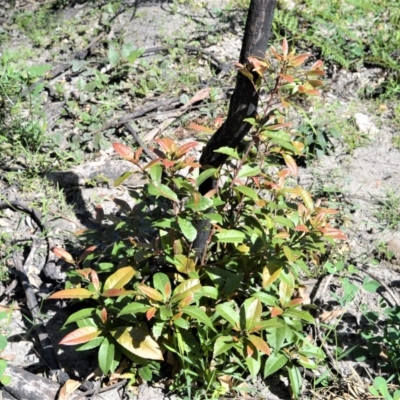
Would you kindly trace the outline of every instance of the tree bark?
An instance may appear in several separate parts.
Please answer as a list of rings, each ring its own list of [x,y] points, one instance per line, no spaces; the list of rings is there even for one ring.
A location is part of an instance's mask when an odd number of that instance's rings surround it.
[[[213,135],[203,150],[200,163],[204,169],[208,167],[218,168],[226,162],[227,156],[222,154],[213,152],[223,146],[235,148],[249,131],[252,126],[243,119],[254,117],[257,109],[258,101],[258,93],[250,80],[238,71],[235,89],[231,99],[228,115],[227,119]],[[248,13],[239,63],[244,64],[249,56],[255,56],[264,58],[271,31],[274,9],[276,4],[276,0],[251,0]],[[212,178],[204,182],[200,187],[200,193],[203,195],[209,191],[213,187]]]
[[[252,126],[243,119],[254,117],[256,113],[258,104],[258,93],[250,79],[238,71],[235,89],[231,99],[227,119],[213,135],[203,150],[200,160],[203,169],[210,167],[218,168],[226,162],[227,156],[213,151],[225,146],[236,148],[249,131]],[[252,0],[249,7],[239,63],[245,64],[249,56],[264,58],[270,36],[276,0]],[[197,226],[197,236],[192,246],[198,259],[202,265],[210,234],[211,224],[209,220],[200,220]],[[200,184],[199,192],[204,195],[214,187],[215,181],[212,177]],[[254,82],[257,77],[253,72]]]

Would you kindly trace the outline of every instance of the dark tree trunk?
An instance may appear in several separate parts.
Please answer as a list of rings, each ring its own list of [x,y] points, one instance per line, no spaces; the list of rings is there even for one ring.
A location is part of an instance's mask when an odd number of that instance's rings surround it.
[[[254,117],[257,109],[258,101],[258,94],[250,80],[245,76],[239,72],[237,76],[236,86],[230,102],[229,112],[226,120],[210,139],[204,149],[199,163],[205,168],[211,166],[217,168],[224,164],[227,158],[225,155],[213,152],[221,147],[226,146],[234,148],[238,145],[250,129],[250,125],[243,119]],[[252,0],[249,9],[247,19],[239,62],[243,64],[247,61],[247,57],[251,56],[264,57],[271,31],[274,9],[276,4],[276,0]],[[203,195],[212,189],[212,179],[204,182],[200,187],[200,191]]]
[[[224,146],[236,148],[252,126],[243,119],[254,117],[258,106],[258,93],[250,80],[238,71],[235,89],[230,102],[229,112],[226,120],[210,139],[203,151],[200,161],[203,169],[210,167],[218,168],[226,162],[227,156],[214,151]],[[247,19],[239,62],[243,64],[247,62],[247,57],[254,56],[263,58],[265,54],[271,31],[274,10],[276,4],[276,0],[251,0],[248,13]],[[193,246],[197,256],[198,261],[202,264],[204,260],[204,255],[207,248],[207,244],[210,234],[211,225],[209,220],[200,220],[197,226],[197,236]],[[211,177],[201,184],[199,189],[201,194],[204,195],[214,187],[214,181]]]

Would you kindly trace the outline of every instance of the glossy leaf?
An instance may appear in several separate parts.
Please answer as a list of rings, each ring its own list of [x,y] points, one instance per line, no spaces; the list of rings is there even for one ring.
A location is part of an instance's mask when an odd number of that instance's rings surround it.
[[[130,352],[136,355],[145,359],[156,360],[163,360],[163,356],[159,346],[157,342],[149,335],[145,329],[133,327],[121,327],[116,330],[111,332],[116,341],[124,348]]]
[[[246,235],[242,232],[234,229],[224,229],[214,235],[217,237],[219,242],[224,243],[242,243],[245,239]]]
[[[213,354],[215,358],[216,357],[227,352],[233,347],[235,343],[234,342],[231,336],[223,335],[217,338],[214,344]]]
[[[198,177],[196,181],[196,186],[198,187],[206,180],[211,177],[215,176],[215,175],[218,171],[218,169],[216,168],[210,168],[202,172],[201,173]]]
[[[178,217],[178,224],[183,234],[189,242],[193,242],[196,238],[197,234],[197,230],[196,229],[190,221],[186,219]]]
[[[283,153],[282,155],[285,162],[293,176],[295,176],[295,178],[298,174],[298,167],[295,160],[294,161],[293,157],[286,153]]]
[[[85,343],[95,338],[101,334],[102,333],[97,327],[91,326],[84,326],[86,327],[79,328],[70,333],[62,339],[62,341],[58,344],[67,345],[75,345]]]
[[[103,290],[106,291],[110,289],[121,289],[128,283],[129,283],[135,274],[136,271],[132,268],[132,267],[128,266],[119,269],[114,273],[108,277],[104,285],[104,286]]]
[[[49,296],[49,299],[72,299],[76,298],[77,299],[90,298],[94,296],[94,293],[93,293],[86,289],[82,288],[76,288],[72,289],[67,289],[56,292]]]
[[[216,306],[216,310],[220,316],[226,320],[232,327],[238,327],[239,325],[239,313],[232,308],[233,303],[229,303],[227,302],[225,303],[219,304]]]
[[[283,368],[287,363],[288,362],[288,358],[284,355],[280,353],[276,354],[278,355],[272,354],[270,355],[267,360],[265,364],[264,371],[264,376],[263,374],[264,379],[272,375],[276,372]]]
[[[254,335],[250,335],[249,334],[248,339],[258,350],[267,355],[269,355],[271,354],[271,350],[269,346],[261,337]]]
[[[112,367],[114,361],[115,351],[115,344],[112,340],[111,342],[106,336],[100,346],[98,354],[98,360],[99,366],[102,371],[104,374],[108,374],[110,371]]]
[[[215,331],[215,329],[210,319],[207,315],[201,308],[194,306],[189,306],[182,309],[183,313],[188,315],[199,322],[200,322]]]
[[[156,301],[161,302],[163,301],[163,295],[158,291],[151,287],[144,284],[141,284],[137,286],[138,290],[148,297],[149,298]]]
[[[246,186],[235,186],[234,189],[236,191],[243,194],[248,197],[252,199],[257,201],[259,198],[257,192],[253,189]]]
[[[195,263],[193,259],[189,258],[182,254],[178,254],[174,256],[174,264],[179,272],[186,274],[190,274],[190,273],[195,271]]]
[[[222,147],[220,148],[214,151],[214,152],[227,155],[235,159],[240,160],[240,158],[236,149],[233,149],[229,147]]]
[[[171,283],[169,278],[166,274],[159,272],[153,276],[153,282],[155,289],[159,291],[163,296],[165,300],[169,299],[171,295]]]
[[[156,196],[157,198],[161,196],[169,199],[175,202],[179,202],[179,200],[175,192],[172,191],[168,186],[161,184],[156,184],[158,185],[152,184],[148,184],[147,186],[149,194]]]
[[[293,395],[295,399],[299,398],[299,396],[301,392],[302,382],[302,378],[299,370],[296,366],[292,365],[291,366],[287,368],[289,377],[290,384],[292,391]]]

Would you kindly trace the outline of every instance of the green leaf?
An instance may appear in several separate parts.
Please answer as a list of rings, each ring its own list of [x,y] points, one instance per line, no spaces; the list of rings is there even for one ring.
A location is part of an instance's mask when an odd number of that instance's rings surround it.
[[[196,229],[189,220],[188,220],[178,217],[178,224],[183,234],[189,242],[193,242],[196,238],[197,234],[197,230]]]
[[[252,296],[253,297],[259,298],[263,304],[270,306],[272,306],[272,307],[277,305],[277,299],[276,297],[263,292],[255,292],[257,293],[253,293]]]
[[[108,60],[110,64],[114,67],[116,67],[118,64],[120,57],[118,49],[114,46],[116,45],[110,45],[107,54]]]
[[[3,375],[2,377],[0,374],[0,381],[1,385],[4,385],[5,386],[10,384],[12,379],[11,376],[7,375]]]
[[[0,360],[0,378],[3,375],[7,366],[7,362],[5,360],[1,359]]]
[[[365,277],[364,281],[363,282],[363,287],[367,292],[371,293],[375,293],[380,286],[381,286],[380,283],[374,280],[369,278],[370,277]]]
[[[300,394],[302,383],[302,378],[300,372],[296,366],[292,365],[289,367],[287,367],[289,378],[290,383],[292,390],[293,395],[295,399],[298,399]]]
[[[259,299],[252,297],[250,298],[245,300],[242,307],[244,307],[245,311],[245,326],[246,330],[249,330],[259,323],[261,317],[262,309],[261,303]]]
[[[164,299],[167,300],[170,298],[171,292],[171,283],[169,278],[166,274],[162,273],[158,272],[160,273],[156,273],[153,277],[153,282],[155,289],[156,289],[163,294]]]
[[[273,374],[285,366],[288,361],[287,357],[284,355],[280,353],[276,354],[278,355],[272,354],[270,355],[267,360],[264,367],[264,376],[263,374],[264,379]]]
[[[255,379],[257,376],[260,370],[261,366],[260,358],[257,351],[251,357],[247,357],[245,360],[246,364],[253,379]],[[253,358],[257,353],[257,359]]]
[[[87,308],[78,311],[69,316],[64,325],[71,324],[69,323],[75,322],[79,320],[93,316],[96,310],[95,308]]]
[[[204,217],[208,219],[212,222],[216,222],[220,224],[224,223],[223,222],[223,216],[217,213],[206,213],[208,214],[204,214]]]
[[[182,309],[183,313],[186,314],[200,322],[212,329],[214,331],[216,330],[215,329],[210,319],[204,311],[200,308],[196,306],[188,306]]]
[[[285,325],[283,327],[271,329],[271,327],[268,331],[268,341],[269,345],[273,348],[274,352],[276,356],[282,347],[286,336],[289,330],[289,334],[290,332],[289,328]]]
[[[217,150],[214,150],[214,152],[224,154],[235,159],[240,160],[240,158],[237,152],[237,150],[229,147],[222,147]]]
[[[234,346],[234,343],[231,336],[224,335],[226,336],[221,336],[217,338],[214,344],[213,354],[215,358],[216,357],[221,354],[226,353]]]
[[[226,320],[232,327],[240,325],[239,324],[239,313],[231,307],[235,304],[231,302],[224,302],[226,303],[219,304],[216,306],[216,310],[220,316]]]
[[[233,229],[225,229],[217,233],[216,234],[216,238],[217,236],[219,242],[224,243],[241,243],[244,241],[246,236],[243,232]]]
[[[236,186],[235,185],[234,190],[241,193],[250,198],[254,200],[258,200],[259,198],[256,191],[246,186]]]
[[[204,211],[212,207],[213,205],[213,200],[209,198],[202,196],[198,193],[194,192],[192,197],[189,198],[185,204],[185,207],[193,210],[194,211]]]
[[[97,337],[93,339],[88,342],[81,345],[75,348],[76,351],[85,351],[93,349],[100,346],[104,339],[104,337],[100,336],[102,337]]]
[[[161,184],[157,184],[157,186],[153,184],[148,184],[147,187],[148,193],[157,197],[157,198],[160,196],[164,197],[176,202],[179,202],[177,195],[170,188],[165,185]]]
[[[305,311],[300,310],[293,308],[288,308],[286,309],[285,310],[283,316],[287,317],[291,317],[304,320],[305,321],[310,323],[314,323],[314,319],[311,315],[311,314]]]
[[[125,315],[127,314],[134,315],[138,313],[146,313],[149,308],[151,308],[151,305],[135,302],[127,305],[122,309],[118,315],[119,316]]]
[[[163,168],[162,167],[160,164],[154,164],[150,169],[149,173],[152,180],[155,184],[159,184],[159,183],[161,180]]]
[[[260,174],[261,172],[260,168],[257,166],[243,165],[240,170],[238,174],[238,179],[242,178],[255,176]]]
[[[120,177],[115,180],[114,181],[114,187],[116,187],[118,186],[127,179],[134,173],[132,172],[124,172]]]
[[[151,369],[147,366],[146,366],[139,368],[138,371],[139,376],[145,381],[151,381],[152,379],[152,373]]]
[[[103,373],[106,375],[110,372],[113,364],[115,352],[115,345],[113,341],[110,341],[106,336],[100,346],[98,356],[98,360],[99,366]]]
[[[138,58],[143,54],[145,50],[141,49],[137,49],[137,50],[132,51],[127,58],[127,61],[132,64],[133,63],[135,62],[137,58]]]
[[[198,177],[196,181],[196,186],[198,187],[207,179],[215,175],[218,171],[218,169],[214,168],[209,168],[201,173]]]
[[[5,336],[0,334],[0,350],[4,350],[6,348],[8,341],[7,343],[7,338]]]

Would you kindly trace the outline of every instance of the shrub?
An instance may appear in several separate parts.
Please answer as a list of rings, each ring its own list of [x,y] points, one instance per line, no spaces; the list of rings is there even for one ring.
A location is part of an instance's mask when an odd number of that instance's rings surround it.
[[[310,267],[335,239],[346,239],[345,234],[330,225],[329,221],[335,210],[322,207],[305,189],[291,184],[298,171],[294,157],[302,154],[304,144],[292,137],[285,115],[292,101],[299,96],[319,94],[316,89],[322,82],[317,79],[323,72],[323,64],[318,60],[308,71],[299,69],[309,56],[290,53],[284,40],[281,53],[271,49],[273,59],[250,57],[247,65],[238,65],[239,71],[252,79],[251,69],[258,71],[259,79],[252,84],[264,88],[266,71],[273,78],[273,84],[259,117],[248,120],[254,130],[242,149],[221,148],[217,151],[228,155],[230,160],[223,168],[199,170],[200,166],[189,153],[198,144],[194,142],[179,145],[169,138],[157,139],[156,158],[143,166],[141,148],[135,151],[122,144],[114,143],[116,152],[136,166],[136,171],[124,174],[116,183],[120,183],[132,173],[138,173],[148,183],[132,194],[137,204],[132,208],[118,200],[121,214],[106,216],[98,247],[91,245],[76,262],[64,249],[53,249],[56,255],[76,266],[69,273],[70,279],[65,290],[53,294],[50,298],[84,299],[91,305],[71,315],[65,323],[79,326],[62,340],[63,345],[78,345],[79,351],[98,347],[98,362],[103,373],[113,372],[124,358],[130,359],[130,377],[149,381],[167,377],[173,379],[170,388],[176,391],[186,391],[190,399],[192,395],[215,397],[233,390],[245,391],[248,373],[254,378],[260,374],[265,378],[281,370],[288,374],[294,396],[299,396],[301,385],[300,367],[314,369],[325,354],[304,331],[305,324],[313,324],[313,317],[303,306],[304,301],[299,284],[300,276],[311,275]],[[204,255],[200,260],[193,246],[201,226],[205,228],[208,238]],[[217,181],[216,188],[202,196],[198,187],[210,176]]]

